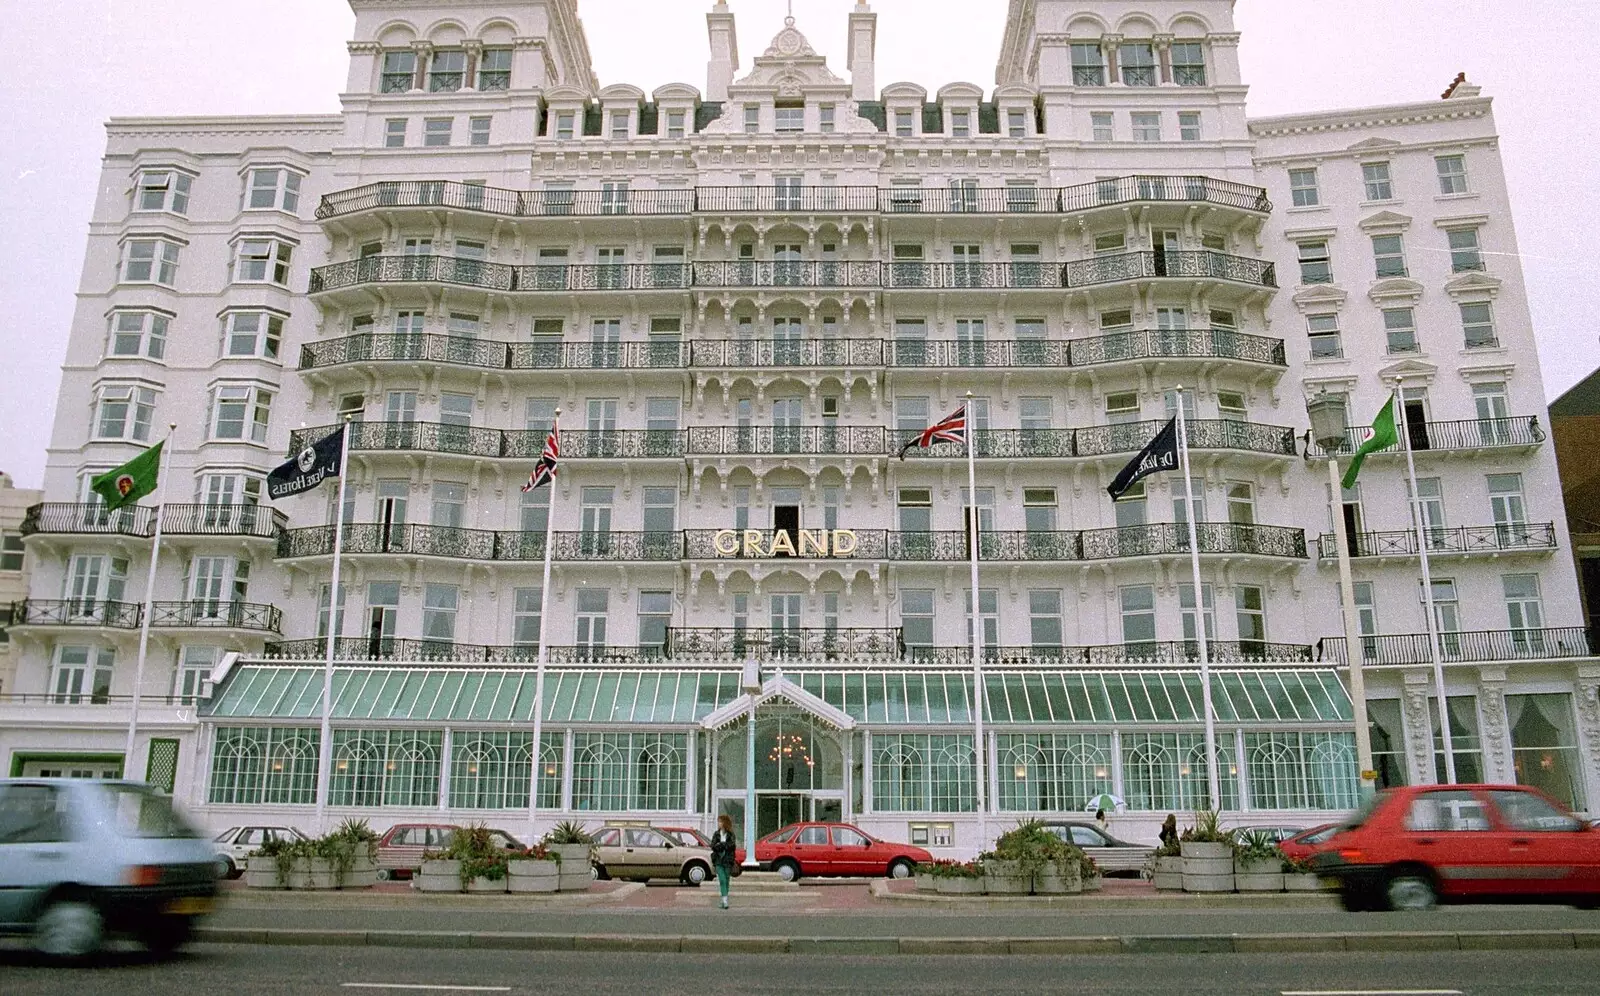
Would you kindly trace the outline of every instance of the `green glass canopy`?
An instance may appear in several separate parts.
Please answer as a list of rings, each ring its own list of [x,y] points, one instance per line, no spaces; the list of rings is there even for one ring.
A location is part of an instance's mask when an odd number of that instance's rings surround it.
[[[1202,687],[1196,670],[1027,670],[986,672],[987,722],[999,725],[1045,725],[1202,723]],[[536,675],[530,668],[398,667],[337,667],[332,678],[335,720],[416,723],[532,723]],[[740,696],[740,674],[734,671],[562,667],[547,670],[545,723],[690,725]],[[962,726],[972,723],[972,674],[956,670],[838,670],[785,671],[787,679],[867,725]],[[1226,723],[1348,724],[1353,708],[1343,683],[1331,668],[1213,670],[1211,681],[1216,719]],[[208,718],[236,720],[308,720],[320,716],[321,667],[289,664],[243,664],[235,668],[200,711]]]

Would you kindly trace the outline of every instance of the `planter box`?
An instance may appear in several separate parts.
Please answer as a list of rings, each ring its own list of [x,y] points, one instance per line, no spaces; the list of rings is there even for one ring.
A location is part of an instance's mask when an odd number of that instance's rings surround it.
[[[1284,873],[1284,891],[1289,892],[1318,892],[1323,891],[1318,875],[1311,873]]]
[[[563,844],[561,845],[550,845],[549,849],[560,857],[560,866],[558,890],[562,892],[587,890],[592,880],[591,853],[591,844]]]
[[[1092,892],[1101,891],[1103,887],[1103,875],[1096,874],[1083,879],[1082,887],[1082,891],[1087,892]]]
[[[935,880],[937,893],[945,895],[981,895],[984,891],[984,879],[977,878],[942,877]]]
[[[1284,887],[1281,858],[1270,858],[1245,861],[1236,859],[1234,867],[1235,887],[1239,892],[1282,892]]]
[[[552,893],[557,891],[559,880],[559,866],[555,861],[541,860],[520,860],[507,862],[506,891],[512,893]]]
[[[244,879],[245,885],[250,888],[278,889],[287,887],[279,884],[276,859],[272,857],[255,856],[246,859]]]
[[[344,889],[364,889],[375,885],[377,881],[377,870],[375,860],[369,857],[361,856],[354,860],[351,867],[344,877],[343,883],[338,887]]]
[[[1155,888],[1159,891],[1183,891],[1183,858],[1179,856],[1157,856],[1156,861],[1156,866],[1153,878]]]
[[[508,891],[508,881],[506,877],[495,880],[477,877],[468,880],[465,891],[469,893],[504,893]]]
[[[1084,881],[1078,868],[1072,866],[1065,875],[1057,869],[1049,866],[1034,875],[1032,882],[1033,892],[1040,895],[1078,893],[1084,891]]]
[[[582,865],[585,869],[589,868],[592,849],[592,845],[586,844],[560,844],[547,846],[550,852],[559,856],[560,861],[564,867],[573,864]]]
[[[414,877],[414,885],[420,892],[462,892],[462,885],[460,876],[461,862],[457,860],[429,860],[422,862],[420,870]]]
[[[1184,891],[1208,893],[1230,892],[1234,891],[1234,859],[1231,845],[1223,843],[1183,842],[1182,846],[1182,883]]]
[[[915,890],[919,892],[937,892],[937,881],[931,874],[925,873],[918,873],[914,875]]]

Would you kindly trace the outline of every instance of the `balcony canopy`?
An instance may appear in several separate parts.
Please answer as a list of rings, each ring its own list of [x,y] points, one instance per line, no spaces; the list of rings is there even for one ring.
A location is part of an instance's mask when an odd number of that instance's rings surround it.
[[[999,670],[986,673],[987,722],[1000,725],[1202,723],[1200,679],[1194,669],[1169,668],[1144,670]],[[536,676],[530,667],[339,666],[333,676],[334,719],[343,722],[532,723]],[[546,670],[547,724],[696,725],[742,697],[739,672],[731,669],[604,668],[562,667]],[[787,681],[860,725],[963,726],[972,723],[972,675],[964,669],[924,669],[786,670]],[[1332,669],[1258,667],[1212,671],[1212,688],[1217,721],[1246,724],[1350,723],[1353,710],[1342,682]],[[319,666],[255,663],[235,667],[200,711],[212,721],[303,721],[318,718],[323,672]]]

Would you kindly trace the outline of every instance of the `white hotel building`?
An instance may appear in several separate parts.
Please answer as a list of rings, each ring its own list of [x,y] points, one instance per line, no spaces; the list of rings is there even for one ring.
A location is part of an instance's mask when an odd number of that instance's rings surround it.
[[[862,2],[848,16],[847,65],[830,67],[792,22],[745,62],[723,0],[709,11],[706,87],[599,85],[574,0],[349,0],[358,17],[340,115],[112,120],[40,505],[23,524],[32,588],[12,616],[17,672],[0,706],[0,760],[16,773],[125,770],[169,786],[208,822],[313,821],[335,493],[331,485],[273,506],[261,495],[264,472],[347,417],[353,419],[335,681],[329,816],[528,824],[543,531],[552,522],[554,565],[537,818],[709,820],[745,809],[746,660],[762,668],[754,704],[758,827],[814,814],[966,854],[978,848],[965,507],[979,505],[989,821],[1077,811],[1100,790],[1126,798],[1125,833],[1151,837],[1160,818],[1204,804],[1207,773],[1182,480],[1167,474],[1114,505],[1104,487],[1186,395],[1224,803],[1233,822],[1312,821],[1355,804],[1357,772],[1324,454],[1306,439],[1306,397],[1335,391],[1362,427],[1400,378],[1425,508],[1453,740],[1461,779],[1536,783],[1581,810],[1600,802],[1600,675],[1582,621],[1491,103],[1468,83],[1414,104],[1250,120],[1229,0],[1011,0],[995,86],[878,84],[876,15]],[[1346,496],[1377,768],[1384,783],[1434,781],[1443,764],[1404,454],[1377,454]],[[136,749],[123,758],[155,507],[106,515],[85,482],[160,438],[176,422]],[[977,495],[958,446],[895,455],[907,433],[956,408],[973,393]],[[520,493],[558,406],[565,450],[555,488]],[[855,549],[770,556],[773,536],[852,530]],[[721,529],[760,530],[761,548],[718,553]]]

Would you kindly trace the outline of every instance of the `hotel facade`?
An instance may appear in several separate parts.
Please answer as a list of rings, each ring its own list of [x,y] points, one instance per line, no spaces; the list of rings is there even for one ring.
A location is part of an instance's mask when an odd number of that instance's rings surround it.
[[[325,635],[336,629],[328,816],[546,826],[558,818],[743,823],[750,797],[760,833],[797,818],[842,819],[954,855],[980,850],[977,770],[989,824],[1080,812],[1101,791],[1126,800],[1121,832],[1149,838],[1164,815],[1204,807],[1213,763],[1228,821],[1312,823],[1356,805],[1358,777],[1331,508],[1348,524],[1375,765],[1381,785],[1442,779],[1442,735],[1403,452],[1379,452],[1335,503],[1305,401],[1326,391],[1348,400],[1350,454],[1391,389],[1401,396],[1416,465],[1458,779],[1533,783],[1582,811],[1600,801],[1600,669],[1584,627],[1491,103],[1466,81],[1416,104],[1250,119],[1229,0],[1011,0],[994,85],[877,83],[877,15],[863,2],[847,15],[844,65],[830,65],[791,18],[746,62],[723,0],[708,11],[706,86],[599,85],[574,0],[350,0],[357,19],[340,115],[112,120],[40,503],[21,526],[32,579],[9,627],[17,663],[0,710],[0,754],[13,773],[122,772],[167,786],[207,823],[314,822]],[[341,589],[330,591],[336,487],[267,502],[265,472],[350,420]],[[1178,474],[1155,475],[1114,503],[1105,485],[1182,405],[1192,454],[1193,508]],[[107,514],[86,482],[163,437],[172,422],[171,469],[147,505]],[[916,432],[965,403],[974,432],[976,489],[959,445],[899,451]],[[977,505],[984,723],[976,740],[967,508]],[[156,519],[163,529],[133,754],[124,752]],[[563,453],[555,486],[520,492],[559,408]],[[546,523],[553,549],[544,704],[534,697]],[[1217,753],[1206,757],[1196,615],[1209,632]],[[1194,516],[1203,584],[1192,585],[1187,516]]]

